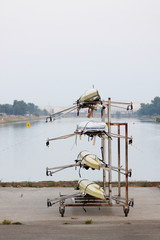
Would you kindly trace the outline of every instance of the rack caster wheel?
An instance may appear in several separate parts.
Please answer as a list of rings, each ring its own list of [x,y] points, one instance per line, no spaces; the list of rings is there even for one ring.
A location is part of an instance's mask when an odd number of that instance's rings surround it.
[[[49,199],[47,199],[47,207],[51,207],[52,205]]]
[[[129,212],[129,207],[123,207],[123,212],[124,210],[125,217],[127,217]]]
[[[64,207],[59,207],[59,212],[62,218],[63,216],[64,218],[65,208]]]
[[[129,206],[134,207],[134,201],[130,201]]]

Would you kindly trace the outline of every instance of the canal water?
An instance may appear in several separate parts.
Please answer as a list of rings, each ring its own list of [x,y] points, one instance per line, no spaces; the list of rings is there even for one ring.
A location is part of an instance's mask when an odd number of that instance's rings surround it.
[[[70,164],[74,163],[80,151],[84,150],[88,150],[94,154],[101,158],[101,139],[96,138],[96,143],[94,146],[92,141],[88,141],[88,136],[82,136],[82,139],[77,138],[77,145],[74,137],[63,140],[58,140],[50,142],[50,146],[46,148],[46,142],[47,138],[51,138],[72,133],[75,131],[77,124],[88,119],[80,118],[63,118],[51,123],[47,123],[43,120],[35,122],[31,122],[30,128],[26,128],[26,123],[22,123],[6,125],[0,125],[0,181],[35,181],[52,180],[56,181],[79,180],[80,177],[91,180],[102,181],[102,170],[90,170],[81,169],[81,170],[73,168],[65,170],[48,177],[46,175],[46,167],[52,167]],[[133,136],[133,144],[129,146],[129,166],[132,170],[132,177],[128,180],[133,181],[143,180],[152,181],[160,181],[160,124],[128,118],[129,119],[112,119],[112,122],[128,122],[128,126],[129,136]],[[117,139],[112,139],[112,159],[113,165],[117,166]],[[121,140],[121,165],[124,166],[124,140]],[[117,181],[117,174],[113,172],[113,180]],[[117,128],[112,126],[112,132],[117,133]],[[124,133],[123,126],[120,134]],[[106,152],[107,148],[107,139],[106,142]],[[95,121],[99,119],[94,119]]]

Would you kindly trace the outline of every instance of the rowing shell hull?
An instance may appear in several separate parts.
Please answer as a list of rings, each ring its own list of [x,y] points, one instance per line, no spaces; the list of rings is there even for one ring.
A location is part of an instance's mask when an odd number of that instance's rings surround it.
[[[79,100],[81,103],[86,102],[99,101],[100,100],[100,96],[97,90],[93,88],[93,89],[88,90],[81,96]]]
[[[106,123],[102,122],[86,121],[82,122],[77,125],[77,130],[75,131],[80,132],[82,132],[83,130],[84,133],[89,132],[104,132],[106,129]]]
[[[100,169],[100,162],[97,156],[88,152],[89,151],[84,151],[80,152],[78,156],[78,160],[81,160],[82,165],[85,165],[93,169],[101,170]]]
[[[79,183],[79,187],[81,190],[85,195],[88,194],[97,198],[101,199],[105,199],[105,196],[103,188],[102,188],[97,184],[93,182],[86,179],[82,180],[80,180]]]

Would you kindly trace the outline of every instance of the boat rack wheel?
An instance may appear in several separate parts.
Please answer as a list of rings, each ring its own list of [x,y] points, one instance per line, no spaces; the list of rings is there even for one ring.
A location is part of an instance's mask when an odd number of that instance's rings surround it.
[[[65,200],[61,200],[60,202],[59,211],[61,215],[61,217],[64,217],[65,209]]]
[[[129,212],[129,205],[128,207],[124,206],[123,205],[123,209],[125,216],[126,217],[127,217]]]
[[[59,208],[59,212],[61,215],[61,217],[64,217],[65,209],[64,205],[63,208],[61,205]]]
[[[134,201],[130,201],[129,204],[129,206],[133,207],[134,205]]]
[[[48,198],[47,200],[47,207],[51,207],[52,205],[50,200]]]

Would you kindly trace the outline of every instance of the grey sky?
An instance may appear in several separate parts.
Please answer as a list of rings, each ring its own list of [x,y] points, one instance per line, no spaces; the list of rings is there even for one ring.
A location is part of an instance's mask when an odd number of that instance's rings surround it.
[[[160,0],[50,0],[0,0],[0,104],[7,103],[12,103],[14,99],[22,100],[44,106],[67,105],[72,104],[85,91],[94,85],[99,91],[103,99],[110,97],[114,100],[126,100],[136,102],[149,101],[156,96],[160,96]]]

